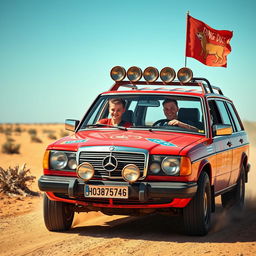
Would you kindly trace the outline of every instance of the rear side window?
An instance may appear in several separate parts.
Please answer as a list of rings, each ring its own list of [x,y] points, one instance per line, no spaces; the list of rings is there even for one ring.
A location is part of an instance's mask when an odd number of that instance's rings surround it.
[[[230,118],[224,103],[223,101],[216,101],[216,103],[218,107],[222,120],[223,125],[224,124],[227,124],[232,125]]]
[[[239,117],[237,115],[236,111],[234,109],[233,105],[231,103],[227,103],[229,111],[230,111],[232,118],[235,124],[236,130],[236,131],[240,131],[243,130],[242,125],[241,125]]]

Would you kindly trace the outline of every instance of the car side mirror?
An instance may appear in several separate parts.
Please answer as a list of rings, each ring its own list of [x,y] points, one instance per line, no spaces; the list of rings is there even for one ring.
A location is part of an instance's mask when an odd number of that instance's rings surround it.
[[[233,131],[232,126],[228,124],[217,124],[213,125],[213,132],[214,136],[220,136],[227,135],[231,135]]]
[[[65,129],[69,131],[75,131],[79,123],[79,120],[70,119],[66,119],[65,122]]]

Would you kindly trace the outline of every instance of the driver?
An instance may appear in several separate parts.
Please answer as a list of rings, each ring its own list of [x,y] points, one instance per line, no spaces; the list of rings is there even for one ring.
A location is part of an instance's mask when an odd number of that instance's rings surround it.
[[[162,104],[164,113],[167,119],[166,121],[167,125],[174,126],[178,126],[182,128],[198,131],[199,130],[195,127],[188,124],[182,122],[177,119],[179,117],[177,116],[178,110],[179,110],[177,101],[173,99],[165,99]]]
[[[122,116],[125,111],[125,102],[123,99],[115,98],[109,100],[109,113],[111,117],[112,118],[107,118],[99,120],[97,123],[99,124],[103,124],[115,126],[122,126],[128,128],[132,126],[133,124],[129,122],[122,120]]]

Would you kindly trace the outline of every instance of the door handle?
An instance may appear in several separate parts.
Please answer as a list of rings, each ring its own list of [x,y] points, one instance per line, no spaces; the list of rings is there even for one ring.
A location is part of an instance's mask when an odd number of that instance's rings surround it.
[[[229,141],[228,140],[227,146],[231,147],[232,145],[233,144]]]

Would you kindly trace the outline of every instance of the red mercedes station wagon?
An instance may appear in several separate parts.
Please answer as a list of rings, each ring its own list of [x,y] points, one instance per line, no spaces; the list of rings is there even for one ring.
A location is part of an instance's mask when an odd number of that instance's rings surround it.
[[[100,211],[105,214],[136,215],[159,213],[182,216],[184,225],[184,233],[194,235],[206,235],[210,228],[211,214],[215,209],[215,197],[220,195],[223,207],[241,211],[244,205],[245,185],[250,167],[248,162],[249,142],[242,123],[232,101],[223,94],[220,88],[212,86],[207,79],[194,77],[191,69],[183,68],[176,73],[170,66],[162,69],[159,75],[157,68],[149,67],[142,72],[139,67],[132,67],[127,70],[117,65],[111,71],[111,77],[116,81],[110,90],[102,93],[97,97],[81,121],[66,119],[66,129],[75,132],[70,136],[62,138],[47,147],[43,161],[44,173],[39,180],[39,189],[45,192],[44,203],[44,222],[49,231],[63,231],[71,228],[75,212]]]

